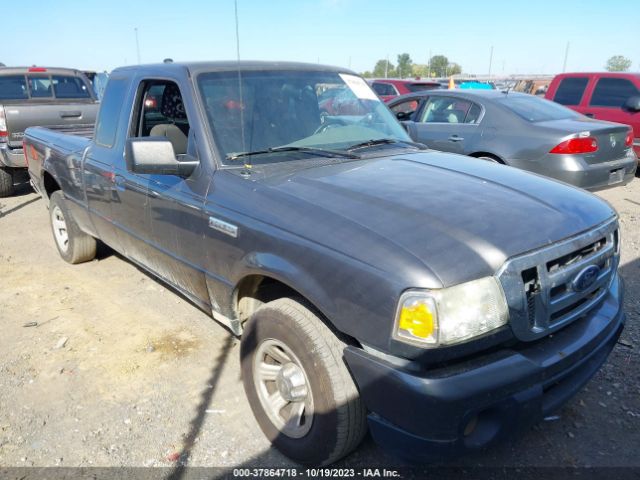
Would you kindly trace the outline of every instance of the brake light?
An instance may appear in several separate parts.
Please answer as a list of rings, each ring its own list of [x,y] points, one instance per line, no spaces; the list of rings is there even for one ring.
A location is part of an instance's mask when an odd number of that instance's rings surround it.
[[[0,107],[0,143],[6,143],[8,135],[6,122],[4,108],[1,104]]]
[[[633,130],[629,130],[627,135],[625,139],[625,146],[627,147],[631,147],[633,144],[634,138],[634,134]]]
[[[598,145],[596,137],[590,137],[574,138],[563,141],[551,150],[550,153],[557,154],[581,154],[594,152],[598,150]]]
[[[28,70],[28,72],[47,72],[47,69],[43,67],[30,67]]]

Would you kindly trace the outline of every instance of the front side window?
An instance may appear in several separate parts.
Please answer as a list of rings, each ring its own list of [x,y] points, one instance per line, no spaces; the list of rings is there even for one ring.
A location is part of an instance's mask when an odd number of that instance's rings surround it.
[[[600,78],[595,87],[590,103],[591,106],[612,107],[619,108],[623,107],[626,102],[630,97],[640,95],[640,93],[633,83],[627,79],[617,78]]]
[[[408,99],[393,106],[391,109],[395,114],[402,113],[406,117],[408,117],[415,113],[418,107],[419,103],[417,99]]]
[[[409,137],[390,111],[363,79],[351,74],[321,71],[251,71],[209,72],[198,75],[198,87],[206,113],[209,125],[223,158],[223,163],[231,165],[239,153],[246,154],[280,147],[295,148],[308,148],[346,151],[355,144],[384,138],[393,141],[410,141]],[[264,155],[259,158],[260,163],[281,162],[292,158],[285,155]],[[293,159],[300,160],[299,154]]]
[[[562,105],[579,105],[582,99],[582,97],[588,83],[588,77],[569,77],[561,80],[553,100]]]
[[[391,96],[398,95],[393,85],[385,83],[379,82],[374,82],[372,85],[373,90],[380,96]]]
[[[24,75],[8,75],[4,76],[0,76],[0,101],[5,100],[11,100],[28,99],[27,83]]]
[[[136,137],[165,137],[171,142],[176,155],[186,155],[190,127],[179,86],[174,82],[163,80],[145,80],[139,87],[133,123],[129,136]]]
[[[439,96],[435,96],[429,98],[420,117],[420,123],[464,123],[467,115],[472,105],[470,101],[458,98]]]

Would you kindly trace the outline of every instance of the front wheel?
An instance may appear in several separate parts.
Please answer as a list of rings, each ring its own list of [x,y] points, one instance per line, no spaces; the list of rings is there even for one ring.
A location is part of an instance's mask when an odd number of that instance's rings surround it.
[[[241,364],[244,388],[255,417],[264,433],[277,448],[288,457],[303,464],[328,465],[346,455],[358,446],[366,432],[366,413],[355,384],[343,360],[342,352],[345,346],[308,306],[291,298],[282,298],[268,303],[259,308],[248,321],[243,334],[241,346]]]
[[[96,240],[82,231],[76,223],[67,207],[65,199],[63,195],[60,191],[54,191],[50,198],[50,208],[49,206],[51,225],[54,239],[58,250],[62,258],[69,263],[74,264],[85,262],[93,259],[96,254]]]

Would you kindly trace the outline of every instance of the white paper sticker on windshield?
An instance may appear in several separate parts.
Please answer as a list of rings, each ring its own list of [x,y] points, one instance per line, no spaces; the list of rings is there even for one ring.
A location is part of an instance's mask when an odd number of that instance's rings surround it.
[[[356,96],[356,97],[360,99],[364,99],[377,100],[378,98],[375,93],[363,79],[359,77],[353,75],[345,74],[339,74],[342,79]]]

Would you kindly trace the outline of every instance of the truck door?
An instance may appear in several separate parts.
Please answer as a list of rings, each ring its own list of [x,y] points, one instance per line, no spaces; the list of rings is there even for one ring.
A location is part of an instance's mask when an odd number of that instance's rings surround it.
[[[128,174],[137,177],[139,184],[146,186],[146,202],[148,210],[145,261],[157,274],[207,308],[209,300],[203,269],[203,240],[205,221],[203,210],[204,200],[211,176],[202,164],[187,179],[174,175],[148,175]],[[194,117],[194,106],[186,107],[177,83],[169,80],[145,79],[139,83],[130,137],[165,136],[172,142],[177,159],[200,159],[195,131],[190,128],[189,116]]]
[[[125,78],[112,77],[106,90],[97,121],[94,139],[83,160],[83,176],[88,207],[94,227],[100,239],[116,250],[122,250],[113,223],[114,219],[112,206],[120,201],[116,188],[114,165],[122,156],[124,138],[122,134],[118,135],[118,126],[129,88],[129,81]]]

